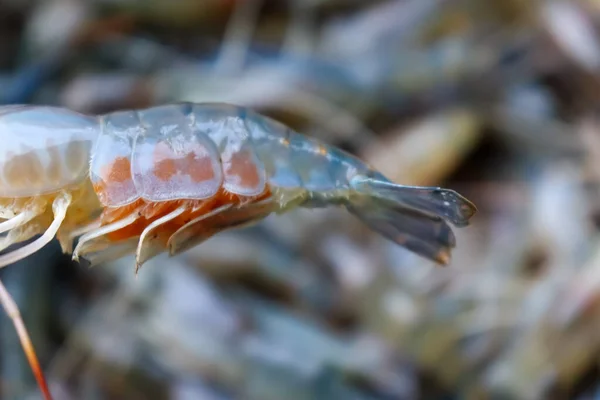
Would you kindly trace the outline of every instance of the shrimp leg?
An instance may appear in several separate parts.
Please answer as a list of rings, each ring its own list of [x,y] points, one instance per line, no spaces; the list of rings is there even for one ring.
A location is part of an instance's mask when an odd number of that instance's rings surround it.
[[[187,206],[181,206],[170,213],[160,218],[153,222],[145,228],[140,237],[136,253],[136,266],[135,273],[137,274],[141,266],[147,261],[162,252],[164,247],[160,243],[166,243],[171,233],[162,231],[160,230],[161,226],[178,217],[187,210]]]
[[[16,262],[36,252],[53,240],[61,225],[66,216],[67,210],[71,202],[71,195],[65,192],[55,198],[52,206],[54,214],[54,219],[46,231],[37,239],[29,244],[1,256],[0,257],[0,268],[1,268]]]
[[[38,212],[32,210],[28,210],[19,214],[14,217],[0,223],[0,233],[3,233],[25,224],[38,215]]]
[[[138,237],[134,237],[122,241],[118,243],[111,242],[107,240],[103,243],[99,243],[95,246],[98,249],[88,249],[84,257],[90,267],[116,260],[120,258],[135,252],[138,245]]]
[[[36,218],[45,212],[46,206],[38,203],[32,203],[27,205],[23,211],[18,214],[12,216],[1,223],[0,224],[0,234],[8,233],[0,237],[0,252],[13,244],[24,241],[38,234],[38,228],[31,222]]]
[[[39,387],[45,399],[50,400],[52,399],[49,389],[34,348],[18,307],[14,300],[7,290],[3,283],[0,280],[0,303],[13,322],[22,346]],[[11,264],[29,255],[43,247],[52,240],[65,217],[67,209],[71,201],[71,195],[64,193],[53,201],[54,220],[50,226],[42,236],[28,245],[0,257],[0,267]],[[13,223],[11,229],[29,221],[33,216],[24,213],[25,217],[16,216],[17,223]]]
[[[89,252],[95,252],[101,249],[99,247],[107,247],[110,243],[103,240],[105,235],[123,228],[134,223],[139,217],[138,212],[134,212],[123,219],[118,220],[115,222],[89,232],[80,237],[79,241],[73,252],[72,257],[75,261],[79,260],[79,257],[84,255]]]
[[[275,211],[276,207],[272,197],[252,203],[236,208],[231,208],[230,204],[217,209],[194,220],[185,225],[172,235],[168,242],[169,254],[172,256],[179,254],[197,245],[211,237],[215,234],[229,229],[247,226],[265,217]]]
[[[0,303],[13,322],[22,346],[39,387],[43,395],[45,400],[52,400],[52,397],[42,370],[26,327],[22,318],[18,307],[14,300],[0,279]]]
[[[210,225],[205,223],[214,217],[231,208],[232,204],[228,204],[213,210],[194,219],[175,232],[169,239],[167,243],[167,247],[171,256],[178,254],[194,246],[195,244],[205,240],[213,234],[208,232],[210,229]]]

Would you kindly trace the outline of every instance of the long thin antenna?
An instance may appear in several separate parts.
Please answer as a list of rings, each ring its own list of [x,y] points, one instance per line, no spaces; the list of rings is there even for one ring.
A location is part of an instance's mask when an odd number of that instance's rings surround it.
[[[43,395],[45,400],[52,400],[52,398],[45,378],[26,327],[22,318],[18,307],[16,303],[0,279],[0,301],[4,309],[13,322],[22,346],[39,387]]]

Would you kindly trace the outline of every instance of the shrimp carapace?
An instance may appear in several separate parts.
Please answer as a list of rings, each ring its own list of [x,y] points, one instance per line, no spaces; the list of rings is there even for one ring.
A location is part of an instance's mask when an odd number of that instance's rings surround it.
[[[0,135],[8,145],[0,151],[0,197],[0,232],[8,232],[1,238],[0,249],[42,233],[36,241],[0,257],[0,267],[31,254],[57,235],[64,250],[87,259],[93,264],[131,253],[136,253],[137,267],[160,253],[178,254],[224,230],[255,223],[272,213],[281,213],[299,206],[311,208],[333,205],[345,207],[371,228],[391,240],[422,256],[442,264],[448,263],[455,239],[448,222],[460,227],[467,225],[476,210],[474,205],[454,191],[440,188],[412,187],[395,184],[352,155],[295,132],[280,123],[242,107],[224,104],[177,103],[138,110],[120,111],[98,116],[88,116],[60,108],[40,106],[7,106],[0,109]],[[73,250],[72,243],[77,236],[80,240]]]

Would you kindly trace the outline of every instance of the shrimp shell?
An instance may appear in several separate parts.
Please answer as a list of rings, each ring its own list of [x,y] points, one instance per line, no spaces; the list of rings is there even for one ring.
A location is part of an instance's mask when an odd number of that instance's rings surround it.
[[[255,223],[272,213],[282,213],[299,206],[310,207],[342,206],[384,237],[422,256],[442,264],[449,263],[451,249],[457,245],[449,223],[459,227],[466,226],[476,210],[474,205],[456,192],[447,189],[398,185],[350,154],[293,131],[281,123],[243,107],[214,103],[178,103],[137,110],[119,111],[98,116],[83,115],[66,109],[42,106],[7,106],[0,109],[0,135],[8,145],[0,151],[0,216],[7,220],[0,224],[0,232],[7,232],[0,242],[0,249],[43,233],[37,241],[0,257],[0,266],[7,265],[32,253],[57,235],[65,252],[72,252],[75,259],[82,256],[94,263],[136,252],[136,269],[160,253],[178,254],[222,231]],[[80,235],[77,246],[72,250],[73,240]]]

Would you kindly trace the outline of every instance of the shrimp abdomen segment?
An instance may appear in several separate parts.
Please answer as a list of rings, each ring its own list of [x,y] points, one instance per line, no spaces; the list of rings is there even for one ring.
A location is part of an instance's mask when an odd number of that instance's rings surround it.
[[[132,160],[133,181],[140,197],[148,201],[166,201],[180,199],[204,199],[214,196],[218,191],[223,181],[223,173],[217,148],[205,133],[197,130],[194,125],[190,105],[183,105],[155,107],[138,113],[142,130],[135,139]]]
[[[313,138],[297,133],[284,125],[267,117],[248,112],[249,116],[247,124],[252,133],[253,141],[257,152],[266,170],[268,183],[274,190],[281,189],[288,191],[304,192],[310,197],[328,196],[335,193],[340,193],[349,190],[349,180],[359,172],[363,173],[368,169],[360,160],[340,150],[327,145]]]
[[[199,135],[207,135],[215,145],[219,152],[223,175],[223,189],[237,195],[250,197],[259,195],[264,192],[266,185],[266,172],[262,161],[257,154],[253,136],[248,124],[248,113],[245,108],[222,104],[193,105],[194,128]]]
[[[118,207],[128,204],[139,198],[138,192],[134,182],[131,170],[131,159],[134,140],[141,130],[138,120],[133,112],[127,111],[125,112],[117,112],[101,117],[101,129],[92,156],[90,170],[90,177],[96,193],[100,201],[106,206]]]

